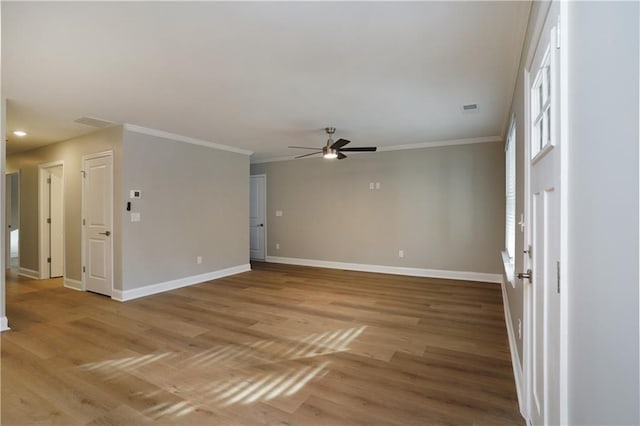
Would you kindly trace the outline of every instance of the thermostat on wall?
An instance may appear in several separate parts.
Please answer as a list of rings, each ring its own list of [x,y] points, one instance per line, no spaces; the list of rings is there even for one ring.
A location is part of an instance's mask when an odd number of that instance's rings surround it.
[[[132,199],[141,198],[141,191],[139,190],[130,190],[130,198]]]

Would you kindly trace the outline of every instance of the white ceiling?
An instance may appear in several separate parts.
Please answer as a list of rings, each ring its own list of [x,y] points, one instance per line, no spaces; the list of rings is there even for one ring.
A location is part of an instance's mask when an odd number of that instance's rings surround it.
[[[7,121],[8,153],[89,133],[97,129],[72,122],[85,115],[119,123],[128,123],[253,151],[255,159],[301,154],[287,145],[321,146],[325,141],[324,126],[337,126],[336,138],[352,139],[352,146],[374,145],[383,147],[502,135],[507,119],[530,3],[518,1],[484,2],[255,2],[150,2],[132,3],[120,2],[14,3],[2,1],[2,91],[8,102]],[[462,104],[478,103],[478,112],[463,112]],[[10,133],[19,128],[30,134],[21,140]]]

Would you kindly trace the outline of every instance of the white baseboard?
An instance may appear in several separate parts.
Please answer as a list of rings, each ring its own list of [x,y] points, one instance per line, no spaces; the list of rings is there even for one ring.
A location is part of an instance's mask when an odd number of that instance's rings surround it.
[[[0,318],[0,332],[6,331],[10,329],[8,325],[8,318],[5,316],[1,317]]]
[[[114,289],[112,299],[119,301],[127,301],[146,296],[164,292],[196,284],[202,283],[206,281],[217,279],[251,270],[250,264],[245,264],[207,273],[191,276],[169,281],[153,284],[138,288],[127,290],[118,290]]]
[[[18,275],[33,279],[40,279],[40,275],[39,271],[37,271],[22,267],[20,267],[18,273]]]
[[[515,331],[513,325],[506,289],[506,284],[503,278],[501,286],[506,325],[511,356],[518,401],[520,413],[523,418],[527,418],[525,414],[525,410],[524,391],[523,387],[524,383],[523,374],[523,368],[518,354]]]
[[[502,283],[502,275],[496,274],[461,271],[453,271],[429,269],[361,264],[317,260],[294,258],[267,256],[266,259],[267,262],[327,268],[379,273],[423,277],[485,282],[498,283]]]
[[[67,277],[64,277],[64,287],[69,288],[74,290],[83,291],[82,281],[78,280],[71,279]]]

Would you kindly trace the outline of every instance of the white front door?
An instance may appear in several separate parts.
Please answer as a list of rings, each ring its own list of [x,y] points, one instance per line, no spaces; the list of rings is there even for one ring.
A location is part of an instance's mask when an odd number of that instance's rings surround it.
[[[527,161],[529,169],[530,183],[528,221],[531,225],[528,231],[528,253],[524,259],[531,271],[531,280],[524,282],[528,316],[525,364],[527,387],[527,405],[531,423],[535,425],[553,425],[561,423],[561,395],[560,391],[561,359],[560,342],[561,319],[560,314],[561,204],[561,187],[560,88],[560,58],[556,32],[559,14],[559,3],[553,2],[547,16],[529,72],[529,144]]]
[[[250,259],[265,260],[265,244],[266,194],[266,175],[250,176]]]
[[[50,261],[49,266],[49,278],[60,277],[64,275],[64,262],[63,217],[64,212],[63,199],[63,165],[48,168],[49,206],[49,257]]]
[[[84,256],[83,276],[86,290],[106,295],[111,296],[113,286],[112,255],[113,228],[112,224],[113,208],[113,165],[112,154],[109,152],[83,157],[83,192]]]

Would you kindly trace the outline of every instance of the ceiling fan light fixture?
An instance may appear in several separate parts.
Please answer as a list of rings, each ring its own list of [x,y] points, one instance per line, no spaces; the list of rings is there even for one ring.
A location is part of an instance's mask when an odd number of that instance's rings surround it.
[[[334,159],[338,157],[337,150],[326,146],[323,149],[323,157],[326,159]]]

